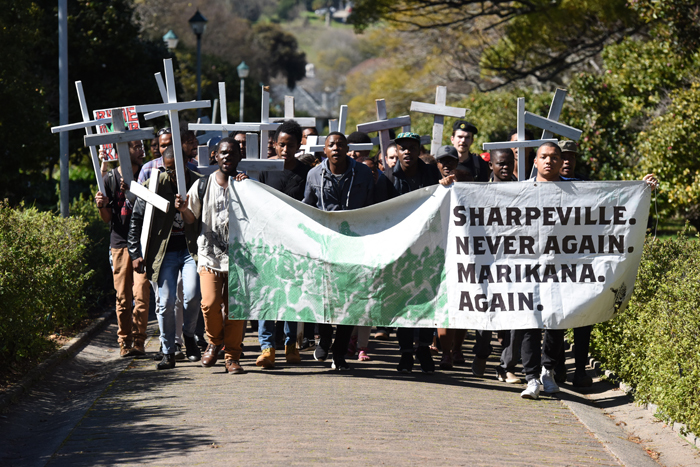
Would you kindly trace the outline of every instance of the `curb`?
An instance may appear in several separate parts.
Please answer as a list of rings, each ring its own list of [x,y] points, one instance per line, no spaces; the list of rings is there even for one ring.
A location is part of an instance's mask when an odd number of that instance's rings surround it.
[[[90,338],[105,327],[109,320],[115,316],[114,306],[98,318],[83,331],[77,335],[59,349],[46,360],[33,369],[18,382],[12,385],[5,393],[0,396],[0,411],[4,411],[11,405],[18,400],[21,395],[30,390],[34,383],[44,377],[53,366],[61,361],[70,357]]]
[[[604,376],[611,382],[616,385],[628,395],[634,393],[633,387],[623,381],[613,372],[609,370],[603,370],[601,362],[596,360],[594,357],[590,357],[589,363],[598,376]],[[697,435],[687,430],[687,425],[666,419],[659,414],[659,418],[664,421],[669,428],[695,447],[696,449],[700,449],[700,437]],[[659,413],[659,408],[656,404],[648,403],[643,404],[638,405],[645,409],[655,416]]]

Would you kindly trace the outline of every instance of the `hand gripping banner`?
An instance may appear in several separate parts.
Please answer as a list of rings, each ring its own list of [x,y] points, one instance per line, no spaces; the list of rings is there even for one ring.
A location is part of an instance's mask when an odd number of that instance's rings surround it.
[[[354,211],[324,212],[297,201],[253,180],[230,183],[229,276],[229,318],[234,319],[261,319],[358,325],[484,329],[572,328],[605,321],[622,309],[630,298],[642,253],[651,193],[644,182],[564,182],[458,183],[448,188],[437,186],[421,189],[377,205]]]

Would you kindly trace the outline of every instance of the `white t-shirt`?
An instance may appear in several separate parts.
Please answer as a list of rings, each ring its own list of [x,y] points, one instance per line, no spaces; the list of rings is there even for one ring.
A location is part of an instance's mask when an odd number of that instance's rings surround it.
[[[214,272],[228,273],[229,197],[227,191],[216,182],[216,175],[202,178],[192,185],[188,193],[188,207],[197,219],[202,219],[202,228],[197,241],[198,247],[198,272],[205,268]],[[199,197],[199,184],[208,182],[203,204]]]

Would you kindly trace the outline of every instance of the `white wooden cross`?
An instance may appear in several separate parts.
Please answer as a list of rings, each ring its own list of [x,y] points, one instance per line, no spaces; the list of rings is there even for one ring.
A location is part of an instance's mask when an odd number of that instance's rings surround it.
[[[466,109],[446,106],[446,95],[447,91],[446,86],[437,86],[436,93],[435,104],[411,101],[410,111],[425,113],[434,115],[434,120],[430,153],[435,155],[438,149],[442,144],[444,125],[444,118],[448,117],[463,118],[466,114]]]
[[[170,122],[173,149],[174,151],[178,194],[185,199],[187,192],[185,178],[185,163],[182,152],[179,117],[178,112],[184,110],[203,108],[212,106],[209,100],[201,101],[179,102],[177,100],[172,59],[164,59],[166,85],[167,97],[168,103],[135,106],[138,113],[147,113],[143,118],[150,119],[154,115],[158,116],[162,115],[162,111],[167,111]]]
[[[317,152],[324,152],[325,142],[326,136],[310,135],[307,138],[307,143],[299,148],[305,153],[313,154]]]
[[[316,127],[316,119],[313,117],[295,117],[295,113],[294,108],[295,100],[294,96],[285,96],[284,113],[284,117],[282,118],[277,117],[272,119],[273,122],[279,123],[285,120],[292,120],[298,123],[302,128],[309,127]]]
[[[326,136],[321,136],[311,135],[307,137],[307,144],[300,147],[303,152],[312,154],[318,152],[323,152],[325,147],[325,142]],[[338,131],[345,134],[348,111],[348,105],[341,105],[340,109],[339,118],[336,120],[329,120],[329,133]],[[375,145],[374,143],[351,143],[347,145],[349,151],[371,151]]]
[[[84,136],[84,144],[87,146],[97,146],[110,143],[115,145],[123,179],[131,192],[162,211],[166,213],[169,207],[169,202],[165,199],[148,190],[133,179],[133,169],[129,152],[128,143],[132,141],[141,141],[145,139],[151,139],[154,134],[152,127],[128,131],[124,128],[123,108],[115,108],[111,110],[112,132],[99,134],[90,134]]]
[[[518,98],[517,105],[517,141],[509,142],[483,143],[483,150],[509,148],[516,147],[518,150],[518,180],[522,181],[526,179],[526,165],[524,148],[529,147],[538,147],[547,142],[551,142],[556,144],[559,140],[551,138],[552,133],[567,137],[573,140],[577,140],[580,138],[582,131],[567,125],[560,123],[553,119],[541,117],[524,110],[525,105],[524,98]],[[553,100],[549,115],[557,118],[561,111],[566,91],[558,89]],[[542,139],[538,140],[525,141],[525,123],[545,130]]]
[[[339,119],[335,119],[329,120],[329,132],[340,132],[345,134],[346,130],[346,126],[348,113],[348,105],[340,105]]]
[[[84,128],[87,135],[91,135],[93,131],[91,126],[110,123],[111,119],[108,118],[91,121],[85,99],[81,81],[75,81],[83,122],[53,127],[51,129],[52,133],[56,133]],[[104,194],[105,192],[104,182],[101,171],[101,162],[99,159],[97,148],[91,146],[90,149],[91,158],[98,188],[99,191]]]
[[[526,179],[526,172],[525,153],[524,148],[531,147],[538,147],[546,142],[551,142],[556,144],[558,140],[549,138],[537,140],[525,141],[525,102],[524,98],[517,98],[517,140],[506,142],[492,142],[483,144],[483,149],[487,150],[513,148],[517,148],[518,166],[518,180],[523,181]]]
[[[280,125],[280,123],[265,122],[255,123],[238,123],[232,124],[228,123],[227,114],[225,110],[226,104],[225,83],[221,82],[219,84],[222,123],[217,123],[205,124],[193,123],[188,125],[189,130],[217,131],[221,131],[223,137],[227,136],[230,131],[246,131],[246,152],[245,157],[238,165],[238,169],[245,172],[252,178],[257,178],[257,173],[261,171],[283,171],[284,160],[267,160],[267,135],[265,138],[265,144],[264,151],[258,154],[258,146],[263,146],[258,144],[258,134],[249,132],[261,132],[275,131]],[[265,116],[265,95],[267,92],[267,104],[269,113],[269,94],[266,89],[263,89],[263,116]],[[200,160],[199,165],[200,167],[204,166],[204,162]],[[214,170],[219,169],[214,164]],[[261,153],[264,157],[260,157]]]
[[[576,141],[580,139],[582,131],[558,122],[567,93],[565,89],[557,89],[554,96],[546,119],[525,111],[525,123],[543,129],[543,134],[542,138],[551,138],[554,133]],[[536,176],[538,170],[533,166],[531,176]]]
[[[208,145],[200,145],[197,149],[198,154],[197,159],[198,162],[197,167],[198,172],[203,175],[208,175],[214,172],[219,169],[218,164],[210,164],[210,153]]]
[[[403,116],[391,119],[387,119],[386,104],[384,99],[376,99],[377,117],[377,121],[357,125],[357,130],[365,133],[378,132],[380,146],[381,156],[389,178],[393,181],[393,173],[391,173],[386,159],[386,150],[390,143],[390,139],[389,130],[395,128],[402,127],[403,131],[410,131],[411,120],[410,116]]]

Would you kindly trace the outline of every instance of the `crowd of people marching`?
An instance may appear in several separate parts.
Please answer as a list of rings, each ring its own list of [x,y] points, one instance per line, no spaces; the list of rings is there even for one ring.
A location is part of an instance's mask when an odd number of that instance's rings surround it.
[[[240,362],[246,322],[228,319],[228,185],[249,178],[237,168],[245,152],[245,132],[209,141],[210,160],[220,168],[209,176],[202,176],[193,161],[197,154],[198,140],[192,130],[181,133],[187,194],[184,198],[177,194],[175,159],[170,128],[161,129],[149,146],[153,159],[145,163],[145,147],[139,140],[128,144],[135,180],[147,187],[155,176],[158,194],[171,203],[168,212],[154,211],[150,227],[144,226],[146,203],[129,192],[119,167],[110,170],[107,162],[103,163],[105,193],[98,192],[95,199],[101,218],[111,226],[110,243],[116,301],[120,353],[123,357],[144,355],[149,304],[154,299],[160,333],[161,353],[156,358],[158,370],[174,369],[177,359],[198,362],[207,369],[223,359],[225,371],[231,374],[246,373]],[[284,160],[284,171],[261,172],[258,181],[304,203],[326,211],[357,209],[381,202],[427,186],[460,182],[515,182],[518,162],[526,164],[526,174],[535,166],[537,182],[583,180],[576,172],[576,142],[545,143],[536,150],[528,149],[524,161],[519,161],[512,149],[500,149],[480,155],[470,152],[478,128],[462,119],[454,123],[450,145],[440,147],[436,154],[426,153],[416,132],[399,133],[386,150],[385,158],[367,151],[350,151],[348,144],[372,142],[367,134],[355,132],[348,136],[334,131],[326,137],[323,155],[299,153],[309,135],[317,134],[315,128],[301,128],[295,121],[285,120],[270,139],[267,156]],[[333,370],[349,370],[348,357],[363,361],[372,359],[369,343],[371,328],[364,326],[335,325],[335,340],[331,324],[302,323],[304,339],[297,339],[297,322],[257,321],[260,352],[255,364],[266,369],[275,367],[275,347],[283,345],[286,364],[301,364],[300,350],[311,349],[317,362],[330,359]],[[536,400],[541,390],[553,394],[567,378],[564,362],[564,330],[532,329],[497,332],[501,345],[500,364],[495,367],[498,380],[511,384],[522,383],[515,370],[520,360],[527,385],[520,396]],[[416,358],[423,373],[435,372],[434,353],[442,352],[439,369],[448,370],[466,361],[462,348],[467,330],[454,329],[400,328],[395,330],[379,327],[373,337],[384,341],[395,331],[401,353],[397,371],[410,374]],[[585,372],[591,327],[575,329],[575,370],[572,383],[576,386],[591,386],[591,379]],[[470,371],[479,378],[485,375],[487,358],[492,354],[492,331],[477,331]],[[142,232],[148,231],[148,250],[142,251]],[[658,183],[652,174],[643,178],[654,188]]]

